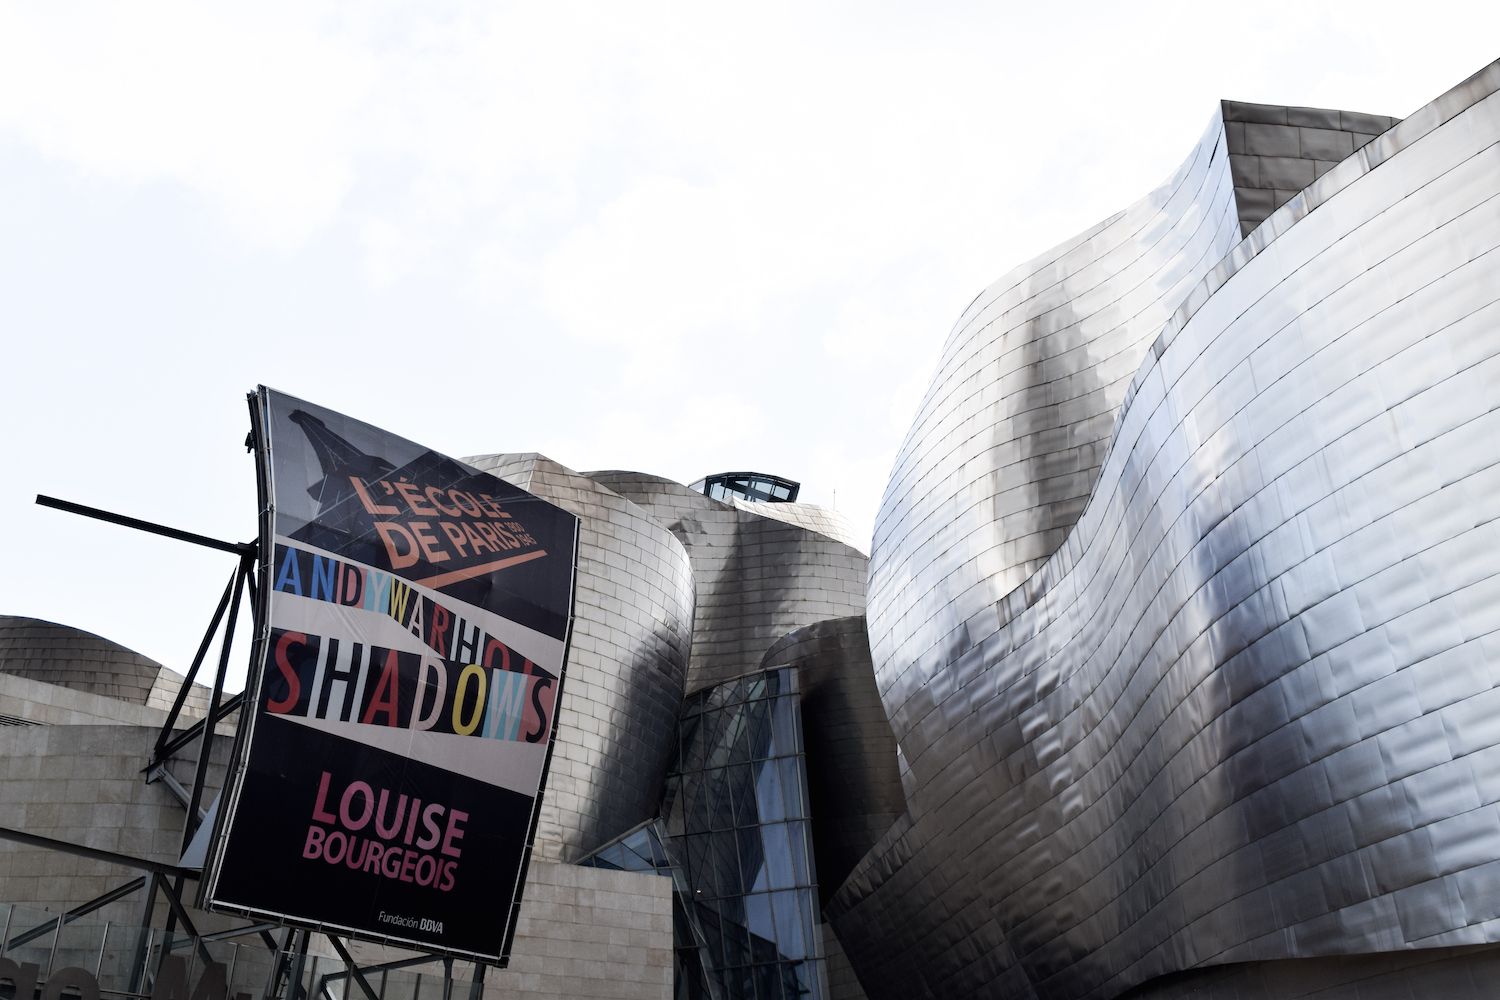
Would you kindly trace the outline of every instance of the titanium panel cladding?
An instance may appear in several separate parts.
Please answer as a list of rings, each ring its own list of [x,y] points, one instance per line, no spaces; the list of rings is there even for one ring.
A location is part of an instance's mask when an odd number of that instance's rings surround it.
[[[827,619],[859,615],[864,613],[867,558],[844,540],[837,521],[816,506],[792,503],[722,503],[675,482],[638,472],[591,472],[589,477],[642,507],[676,536],[690,557],[696,590],[692,648],[687,681],[689,694],[759,669],[764,652],[789,631]]]
[[[693,580],[688,558],[677,539],[639,507],[593,481],[536,454],[483,456],[466,460],[582,517],[574,630],[550,776],[543,803],[535,851],[543,859],[572,861],[656,815],[664,777],[672,755],[692,632]]]
[[[1169,188],[982,295],[963,317],[893,476],[872,552],[870,620],[877,678],[909,771],[909,811],[849,878],[829,909],[870,996],[1108,998],[1175,970],[1232,963],[1483,945],[1500,939],[1500,441],[1500,62],[1495,63],[1327,171],[1224,256],[1237,216],[1217,209],[1225,179],[1211,134]],[[1135,310],[1155,330],[1106,319],[1109,303],[1143,295]],[[1118,351],[1097,349],[1101,327],[1126,329]],[[1127,362],[1124,342],[1147,344]]]

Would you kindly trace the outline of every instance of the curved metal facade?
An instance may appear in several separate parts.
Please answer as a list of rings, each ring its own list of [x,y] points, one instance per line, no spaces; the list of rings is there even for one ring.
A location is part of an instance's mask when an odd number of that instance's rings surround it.
[[[871,644],[889,704],[898,705],[923,685],[919,674],[905,683],[892,665],[912,663],[961,623],[1024,581],[1056,550],[1083,509],[1096,479],[1120,402],[1145,350],[1189,290],[1240,240],[1223,124],[1217,119],[1173,178],[1142,201],[995,282],[966,308],[943,350],[938,369],[897,460],[876,522],[870,573]]]
[[[1171,185],[979,297],[960,322],[891,480],[872,551],[870,622],[877,679],[909,771],[909,811],[846,882],[831,906],[840,937],[871,996],[1108,998],[1173,971],[1220,964],[1482,944],[1500,939],[1500,413],[1500,63],[1494,64],[1322,175],[1239,244],[1218,122]]]
[[[638,504],[678,538],[690,559],[696,588],[692,649],[686,685],[689,693],[726,682],[759,668],[766,649],[790,631],[822,620],[864,614],[867,559],[860,551],[813,526],[820,509],[801,504],[722,503],[670,480],[635,472],[593,472],[588,477]]]
[[[136,704],[169,708],[181,684],[181,677],[152,660],[110,640],[73,627],[28,617],[0,615],[0,672]],[[183,707],[196,718],[206,711],[209,689],[198,684],[189,690]]]
[[[556,740],[537,833],[536,854],[547,860],[574,860],[657,814],[664,775],[674,752],[673,739],[682,698],[693,622],[693,578],[686,553],[673,535],[635,504],[586,477],[536,454],[483,456],[466,461],[564,507],[582,519],[573,629]]]
[[[796,667],[800,689],[814,849],[823,904],[904,811],[905,801],[897,766],[896,746],[874,681],[864,616],[827,620],[793,631],[771,646],[763,658],[763,668]]]

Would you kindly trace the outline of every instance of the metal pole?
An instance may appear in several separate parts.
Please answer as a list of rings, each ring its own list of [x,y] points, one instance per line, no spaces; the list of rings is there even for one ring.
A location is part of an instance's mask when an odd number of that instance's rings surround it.
[[[9,937],[9,932],[13,915],[17,904],[10,904],[7,909],[6,917],[3,929],[0,929],[0,957],[3,957],[6,949],[6,943]]]
[[[240,944],[236,942],[232,944],[232,949],[231,957],[226,974],[226,991],[227,997],[232,997],[236,994],[233,988],[233,978],[237,964],[238,955],[240,948]]]
[[[263,994],[264,1000],[271,1000],[276,996],[285,962],[288,947],[291,937],[296,931],[288,926],[282,933],[280,942],[275,946],[273,959],[265,990]]]
[[[147,882],[143,896],[143,903],[137,923],[141,936],[137,943],[136,955],[133,961],[130,979],[128,984],[130,992],[139,993],[142,989],[145,970],[149,960],[152,928],[151,923],[153,917],[158,884],[160,876],[153,872],[147,875]]]
[[[153,762],[163,757],[163,748],[171,737],[182,709],[213,638],[217,631],[232,595],[238,573],[237,569],[227,584],[180,688],[173,705],[159,733],[152,755]]]
[[[111,922],[106,919],[101,937],[98,955],[96,960],[95,979],[98,980],[102,972],[102,965],[107,944],[107,940],[111,924]]]
[[[132,894],[144,884],[145,877],[137,877],[131,881],[64,912],[27,931],[20,933],[11,939],[9,947],[13,948],[39,938],[60,924],[65,925],[72,923],[79,918]]]
[[[144,520],[39,494],[35,499],[38,505],[84,516],[200,545],[206,547],[242,555],[255,550],[255,543],[233,543]]]
[[[174,735],[162,745],[151,762],[143,770],[148,774],[148,783],[154,776],[164,778],[171,774],[165,767],[166,761],[175,756],[176,752],[198,738],[208,721],[205,717],[197,721],[187,728]],[[213,715],[213,724],[216,724],[241,707],[244,697],[242,692],[226,698]],[[183,792],[184,802],[187,794]]]
[[[253,562],[253,556],[246,555],[241,558],[233,584],[233,594],[221,643],[218,668],[211,694],[206,718],[211,720],[217,710],[225,679],[245,581]],[[205,725],[203,732],[187,818],[184,827],[181,850],[185,852],[192,837],[200,824],[197,811],[202,799],[202,793],[210,758],[216,726]],[[181,889],[180,878],[177,888]]]
[[[374,991],[363,972],[355,962],[342,941],[337,937],[331,934],[325,934],[333,946],[337,954],[346,964],[348,971],[349,977],[354,979],[367,1000],[380,1000]],[[345,993],[347,997],[347,985],[346,984]]]
[[[144,988],[146,977],[146,971],[149,967],[152,951],[156,947],[155,928],[147,927],[144,934],[144,962],[140,974],[141,981],[139,985],[132,987],[132,992],[140,993]],[[154,983],[154,973],[151,977]]]
[[[289,974],[287,996],[289,1000],[294,1000],[301,989],[302,973],[307,950],[310,931],[294,931],[295,949]]]
[[[190,947],[195,944],[205,963],[212,962],[212,957],[208,952],[181,899],[180,894],[171,884],[164,881],[163,885],[168,903],[171,908],[171,912],[182,925],[187,934]],[[180,885],[181,875],[176,880]]]
[[[48,961],[46,976],[50,978],[54,968],[55,960],[60,938],[60,933],[63,923],[60,919],[55,922],[54,927],[53,939]]]
[[[486,969],[485,965],[479,962],[475,962],[474,976],[471,982],[469,994],[469,1000],[481,1000]]]

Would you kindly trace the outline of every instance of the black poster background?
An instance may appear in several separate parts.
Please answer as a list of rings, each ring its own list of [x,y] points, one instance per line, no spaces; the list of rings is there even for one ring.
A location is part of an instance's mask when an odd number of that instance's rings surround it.
[[[274,650],[264,642],[277,621],[271,555],[278,534],[379,569],[392,569],[388,546],[379,539],[369,506],[401,506],[379,484],[407,483],[487,497],[525,527],[513,550],[465,560],[456,550],[437,568],[426,560],[394,573],[562,641],[568,637],[578,521],[573,515],[498,479],[369,425],[262,387],[252,398],[264,505],[270,500],[270,516],[263,515],[256,658],[246,687],[255,707],[252,719],[244,720],[204,882],[203,903],[213,909],[274,917],[295,924],[503,963],[526,854],[536,826],[536,798],[406,756],[290,721],[265,710],[275,674]],[[465,812],[458,860],[413,844],[372,838],[382,846],[454,863],[450,886],[430,885],[303,856],[325,772],[329,775],[326,809],[336,813],[341,791],[355,779],[389,795],[391,816],[400,795],[445,809]],[[365,496],[349,484],[358,477]],[[486,567],[518,555],[496,569]],[[552,713],[554,730],[560,691]],[[364,641],[357,633],[340,639]]]

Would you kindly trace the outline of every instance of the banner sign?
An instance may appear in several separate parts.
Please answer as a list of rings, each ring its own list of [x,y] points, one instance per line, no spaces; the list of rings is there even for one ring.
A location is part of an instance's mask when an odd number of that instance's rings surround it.
[[[203,884],[204,906],[357,937],[501,964],[505,962],[554,732],[570,624],[578,528],[576,516],[497,478],[356,420],[262,387],[251,398],[262,495],[261,562],[256,647],[236,754]]]

